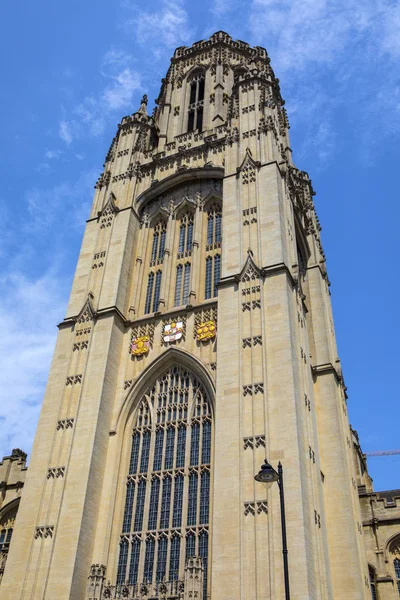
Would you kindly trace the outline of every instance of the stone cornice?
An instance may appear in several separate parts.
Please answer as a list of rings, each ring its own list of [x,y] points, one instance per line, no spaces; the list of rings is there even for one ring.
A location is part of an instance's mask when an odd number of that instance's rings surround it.
[[[265,60],[266,64],[271,63],[266,50],[259,46],[252,47],[247,43],[239,40],[234,41],[230,35],[222,31],[218,31],[211,36],[208,40],[202,40],[195,43],[191,47],[182,46],[176,49],[171,62],[175,63],[182,59],[192,58],[193,57],[215,47],[224,46],[242,54],[250,59],[260,59]]]

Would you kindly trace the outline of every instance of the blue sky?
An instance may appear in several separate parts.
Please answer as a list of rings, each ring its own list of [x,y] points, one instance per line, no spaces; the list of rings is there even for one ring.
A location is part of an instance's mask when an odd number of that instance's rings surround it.
[[[237,39],[266,47],[285,98],[291,124],[291,144],[296,165],[310,174],[317,193],[315,201],[323,229],[322,236],[327,258],[338,343],[349,396],[349,412],[352,425],[359,431],[364,451],[400,448],[398,417],[398,373],[400,369],[398,301],[400,288],[397,274],[399,235],[398,149],[400,138],[400,3],[388,0],[221,0],[197,2],[186,0],[131,1],[73,0],[63,4],[41,0],[24,4],[3,0],[3,29],[0,41],[2,61],[2,109],[0,113],[2,137],[0,208],[0,387],[0,457],[16,446],[30,452],[57,331],[55,325],[63,319],[85,222],[92,199],[94,185],[120,118],[138,109],[142,93],[148,93],[150,112],[175,47],[203,39],[221,28]],[[368,460],[376,489],[400,488],[400,456]]]

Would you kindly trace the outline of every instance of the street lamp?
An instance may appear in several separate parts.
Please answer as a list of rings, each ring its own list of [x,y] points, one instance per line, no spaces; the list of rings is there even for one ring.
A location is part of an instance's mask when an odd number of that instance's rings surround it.
[[[283,469],[282,465],[279,461],[278,468],[278,472],[273,468],[271,464],[265,459],[258,474],[255,476],[255,480],[265,484],[268,490],[274,482],[278,482],[280,494],[281,527],[282,535],[282,548],[285,586],[285,600],[290,600],[289,578],[288,563],[288,555],[286,533],[286,526],[285,511],[284,498]]]

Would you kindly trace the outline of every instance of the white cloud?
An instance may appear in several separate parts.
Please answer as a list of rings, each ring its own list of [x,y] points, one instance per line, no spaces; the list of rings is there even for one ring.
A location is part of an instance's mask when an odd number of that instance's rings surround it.
[[[0,326],[2,333],[0,340],[0,354],[2,358],[2,367],[0,371],[0,386],[2,390],[0,408],[0,456],[9,455],[13,447],[19,447],[26,451],[30,451],[52,355],[57,331],[56,325],[62,318],[67,298],[65,283],[53,268],[36,278],[29,278],[20,272],[9,272],[0,276],[0,286],[8,292],[0,297]]]
[[[377,134],[377,122],[386,135],[400,130],[399,118],[393,124],[393,114],[398,118],[399,98],[398,61],[400,54],[400,40],[398,33],[400,26],[400,7],[389,0],[373,0],[363,3],[353,0],[252,0],[248,23],[248,27],[255,42],[266,47],[271,59],[271,64],[282,82],[282,94],[288,102],[289,117],[296,113],[296,125],[307,126],[308,140],[313,140],[315,144],[328,144],[329,152],[321,146],[316,148],[321,160],[329,158],[335,149],[335,140],[328,133],[336,111],[346,109],[345,116],[351,106],[360,114],[356,124],[352,122],[352,127],[359,127],[360,139],[366,141],[372,128]],[[382,102],[391,106],[390,110],[382,111]],[[381,99],[384,84],[386,100]]]
[[[172,50],[191,41],[195,30],[190,26],[190,22],[188,14],[184,7],[184,0],[162,0],[158,9],[153,12],[147,12],[135,7],[135,13],[134,17],[126,22],[126,27],[130,30],[134,31],[135,37],[142,45],[150,44],[149,48],[157,58],[163,57],[163,50],[168,49]]]
[[[60,150],[49,150],[45,152],[45,158],[49,160],[56,159],[58,159],[61,155],[62,154]]]
[[[69,146],[72,142],[73,141],[73,137],[71,129],[71,125],[68,121],[64,120],[62,120],[59,125],[59,135],[62,140]]]
[[[105,108],[109,110],[116,110],[121,108],[130,104],[132,100],[133,94],[140,86],[140,80],[139,75],[128,68],[126,68],[113,78],[113,83],[104,91],[103,98],[105,104]]]

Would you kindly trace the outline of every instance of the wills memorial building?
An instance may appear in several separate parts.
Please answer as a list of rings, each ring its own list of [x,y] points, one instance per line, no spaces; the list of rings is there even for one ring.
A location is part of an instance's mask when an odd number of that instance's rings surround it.
[[[266,51],[217,32],[208,40],[176,49],[151,117],[145,95],[138,111],[122,119],[97,182],[65,318],[61,324],[29,467],[25,467],[26,454],[17,449],[0,464],[0,550],[2,559],[0,593],[2,600],[97,600],[120,598],[144,600],[339,600],[394,599],[399,597],[400,563],[400,500],[373,491],[356,433],[349,426],[345,387],[337,352],[326,264],[309,175],[293,166],[284,101]],[[266,457],[275,468],[283,464],[288,570],[282,558],[281,483],[268,488],[254,479]]]

